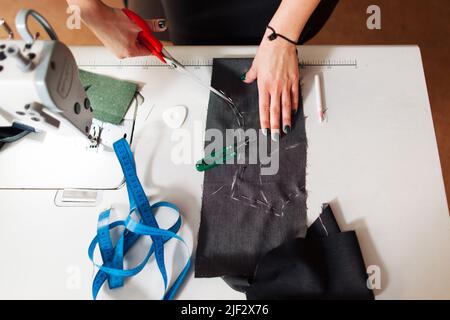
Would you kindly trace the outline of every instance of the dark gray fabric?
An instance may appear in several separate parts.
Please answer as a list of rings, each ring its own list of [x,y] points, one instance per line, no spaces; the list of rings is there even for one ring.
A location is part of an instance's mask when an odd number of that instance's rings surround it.
[[[294,121],[291,133],[282,137],[279,146],[279,172],[275,175],[260,175],[260,164],[225,164],[205,172],[203,190],[201,220],[195,266],[195,277],[237,276],[251,279],[258,259],[270,250],[293,238],[306,235],[306,194],[305,190],[306,152],[307,145],[303,112],[301,106]],[[252,59],[215,59],[213,65],[212,84],[215,88],[225,91],[233,100],[244,117],[244,129],[252,128],[259,129],[258,93],[256,83],[248,85],[239,80],[241,76],[251,65]],[[217,128],[223,132],[228,128],[238,128],[234,114],[223,100],[211,93],[209,104],[206,128]]]

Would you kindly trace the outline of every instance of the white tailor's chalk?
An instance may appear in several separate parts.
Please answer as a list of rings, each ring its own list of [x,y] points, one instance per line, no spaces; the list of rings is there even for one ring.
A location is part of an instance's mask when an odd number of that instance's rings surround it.
[[[321,76],[317,73],[314,77],[314,82],[316,99],[316,103],[319,120],[322,124],[323,120],[324,122],[326,109],[323,103],[323,98],[322,85]]]
[[[181,105],[166,109],[162,115],[163,120],[167,126],[173,129],[175,129],[180,128],[183,124],[187,116],[187,108],[184,106]]]

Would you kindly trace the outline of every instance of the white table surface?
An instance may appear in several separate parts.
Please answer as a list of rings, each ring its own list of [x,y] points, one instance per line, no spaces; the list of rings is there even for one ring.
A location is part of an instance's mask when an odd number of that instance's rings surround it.
[[[318,216],[322,202],[330,202],[342,230],[356,229],[366,266],[379,266],[381,272],[381,289],[375,291],[378,299],[450,299],[450,221],[423,68],[419,48],[412,46],[374,46],[350,47],[306,46],[300,48],[300,58],[307,66],[301,69],[308,141],[307,189],[308,193],[308,219],[310,223]],[[181,231],[192,247],[195,243],[200,218],[202,174],[196,172],[193,163],[202,156],[203,133],[208,101],[208,92],[175,71],[154,66],[154,58],[140,58],[118,61],[102,47],[77,47],[72,49],[81,68],[139,82],[144,85],[141,92],[146,100],[139,109],[133,145],[139,176],[152,201],[165,200],[174,202],[181,208],[186,222]],[[95,234],[97,216],[102,209],[113,206],[116,216],[126,214],[128,201],[125,188],[103,192],[99,206],[90,208],[58,207],[54,204],[56,190],[0,190],[0,299],[90,299],[93,267],[87,256],[88,245]],[[173,47],[170,52],[184,62],[203,62],[201,66],[189,68],[207,81],[211,74],[210,61],[212,57],[248,57],[254,54],[256,47]],[[162,281],[153,260],[141,274],[127,281],[124,288],[111,291],[105,288],[100,294],[99,299],[126,299],[131,298],[156,299],[162,295]],[[184,299],[241,299],[245,296],[232,290],[220,279],[195,279],[192,272],[177,298]],[[189,114],[185,125],[176,133],[162,124],[161,115],[165,108],[180,104],[188,106]],[[325,100],[328,111],[328,121],[322,125],[317,122],[312,76],[323,72]],[[191,164],[176,164],[170,161],[177,133],[193,141]],[[184,261],[178,244],[172,242],[167,245],[167,256],[175,251],[174,269],[179,271]],[[139,247],[131,252],[131,261],[137,262],[149,244],[143,241]],[[15,167],[13,162],[9,167],[0,167],[0,176]],[[161,212],[158,217],[163,224],[172,219]],[[117,170],[117,164],[111,164],[111,170]],[[173,259],[169,257],[166,262],[172,266]]]

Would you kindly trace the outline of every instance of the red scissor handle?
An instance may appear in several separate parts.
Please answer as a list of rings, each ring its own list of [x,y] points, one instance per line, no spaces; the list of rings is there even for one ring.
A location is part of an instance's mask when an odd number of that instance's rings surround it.
[[[156,38],[154,36],[150,28],[145,20],[141,18],[138,14],[124,7],[122,10],[128,18],[132,20],[142,31],[138,33],[138,41],[150,51],[154,55],[165,64],[167,63],[164,58],[164,54],[162,52],[163,48],[163,44]]]

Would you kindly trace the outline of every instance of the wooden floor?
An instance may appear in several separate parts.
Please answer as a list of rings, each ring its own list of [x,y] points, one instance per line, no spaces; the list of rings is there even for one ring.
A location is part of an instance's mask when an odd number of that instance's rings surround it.
[[[447,20],[450,15],[450,0],[341,0],[335,12],[323,30],[308,44],[418,44],[422,51],[428,87],[443,173],[448,199],[450,200],[450,76],[449,68],[450,60],[450,25]],[[80,30],[69,30],[66,26],[66,2],[62,0],[2,0],[2,5],[0,9],[0,17],[12,22],[18,9],[24,7],[31,7],[44,14],[57,31],[61,39],[69,45],[85,45],[100,44],[87,28],[83,26]],[[366,23],[367,16],[366,11],[368,6],[374,4],[380,5],[382,12],[382,30],[367,30]],[[106,3],[117,6],[121,6],[122,0],[105,0]]]

